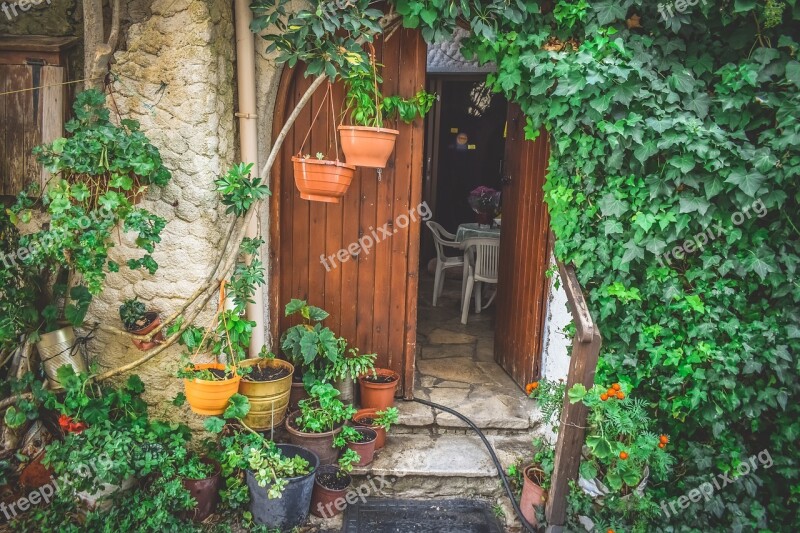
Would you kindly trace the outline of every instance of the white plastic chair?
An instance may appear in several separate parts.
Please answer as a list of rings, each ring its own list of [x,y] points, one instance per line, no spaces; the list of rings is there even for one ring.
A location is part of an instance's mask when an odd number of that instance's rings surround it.
[[[463,250],[462,244],[456,241],[456,235],[448,232],[439,224],[429,219],[426,224],[432,232],[436,248],[437,257],[432,305],[436,307],[438,299],[442,292],[444,283],[444,271],[449,268],[458,267],[463,267],[464,260],[462,255],[454,256],[447,256],[445,253],[445,248],[453,248],[460,251]],[[463,281],[462,283],[462,292],[463,290]]]
[[[500,242],[500,238],[472,238],[464,240],[464,281],[462,285],[462,312],[461,323],[466,325],[473,291],[475,288],[475,309],[476,313],[489,306],[496,295],[496,290],[484,307],[481,306],[482,283],[498,284],[498,279]]]

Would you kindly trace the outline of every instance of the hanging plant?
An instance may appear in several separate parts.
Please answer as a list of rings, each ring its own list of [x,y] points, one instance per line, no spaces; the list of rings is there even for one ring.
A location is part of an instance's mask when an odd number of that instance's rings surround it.
[[[377,85],[383,81],[378,75],[378,66],[376,62],[374,47],[369,43],[370,64],[353,66],[345,80],[347,93],[345,115],[349,112],[353,125],[341,125],[337,128],[341,136],[342,148],[348,163],[361,167],[384,168],[394,149],[399,130],[384,128],[384,119],[400,119],[407,123],[423,117],[429,112],[436,99],[435,95],[420,90],[414,97],[406,99],[396,95],[384,97]]]
[[[323,101],[314,116],[298,155],[292,158],[296,186],[300,192],[300,197],[306,200],[333,203],[339,203],[339,199],[345,194],[351,183],[355,172],[355,165],[339,162],[339,146],[335,131],[332,133],[336,152],[336,160],[326,160],[323,152],[317,152],[315,159],[307,154],[302,156],[302,150],[323,107],[328,103],[330,104],[328,120],[328,124],[334,125],[332,86],[329,82]]]

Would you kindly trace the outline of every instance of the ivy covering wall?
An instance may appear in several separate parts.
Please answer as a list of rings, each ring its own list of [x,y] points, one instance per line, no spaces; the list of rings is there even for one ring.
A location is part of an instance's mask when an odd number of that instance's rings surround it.
[[[800,527],[799,443],[800,439],[800,288],[797,271],[800,252],[798,173],[800,167],[800,64],[798,60],[800,7],[795,1],[711,0],[652,2],[620,0],[558,2],[545,7],[534,1],[396,0],[394,4],[407,26],[420,28],[428,41],[447,37],[460,17],[474,31],[463,52],[499,66],[491,86],[520,105],[529,118],[527,133],[533,138],[544,125],[552,143],[546,191],[559,258],[574,262],[605,340],[596,382],[628,381],[652,405],[661,428],[671,436],[670,449],[679,462],[667,484],[648,488],[656,501],[675,501],[719,474],[732,481],[677,513],[661,514],[644,531],[797,531]],[[765,451],[774,463],[742,474],[749,458]]]

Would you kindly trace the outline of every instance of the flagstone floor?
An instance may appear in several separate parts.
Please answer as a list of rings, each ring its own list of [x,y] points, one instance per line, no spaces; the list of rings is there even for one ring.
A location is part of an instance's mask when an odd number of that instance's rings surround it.
[[[460,279],[447,279],[437,307],[432,307],[433,276],[424,271],[420,275],[420,289],[418,301],[418,327],[415,387],[415,396],[433,402],[455,409],[465,415],[482,428],[504,430],[526,430],[533,426],[531,403],[520,388],[493,359],[495,304],[477,314],[471,309],[466,326],[460,323]],[[466,427],[461,421],[449,414],[438,412],[420,404],[403,403],[401,423],[408,425],[429,425]]]

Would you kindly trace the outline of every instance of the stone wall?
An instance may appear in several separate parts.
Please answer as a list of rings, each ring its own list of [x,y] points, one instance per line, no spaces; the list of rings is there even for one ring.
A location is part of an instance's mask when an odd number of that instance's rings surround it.
[[[169,221],[154,256],[160,267],[155,275],[123,268],[120,273],[109,275],[105,289],[90,309],[91,317],[119,327],[117,308],[125,299],[136,296],[164,316],[171,314],[203,283],[218,256],[221,238],[229,223],[214,187],[214,180],[236,162],[237,133],[234,119],[235,73],[234,39],[231,2],[224,0],[153,1],[148,9],[139,11],[144,18],[129,25],[125,45],[115,55],[112,69],[118,76],[113,84],[114,100],[122,116],[138,120],[154,145],[158,147],[174,178],[164,189],[152,188],[141,205]],[[190,414],[189,408],[176,409],[167,402],[182,388],[182,382],[174,377],[182,350],[177,345],[135,370],[146,383],[148,401],[166,411],[158,415],[188,420],[196,427],[202,420]],[[98,362],[105,368],[114,368],[142,356],[126,338],[100,332],[94,345]],[[112,256],[120,263],[139,252],[133,248],[132,235],[123,235]],[[215,311],[216,301],[212,300],[198,325],[206,325]]]

